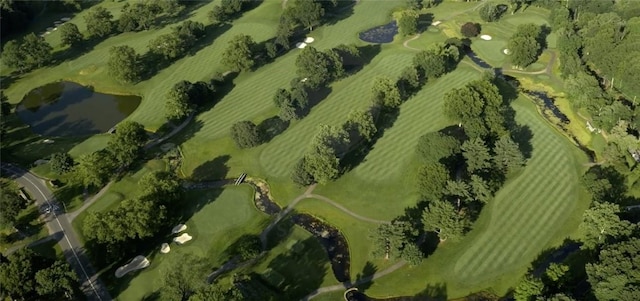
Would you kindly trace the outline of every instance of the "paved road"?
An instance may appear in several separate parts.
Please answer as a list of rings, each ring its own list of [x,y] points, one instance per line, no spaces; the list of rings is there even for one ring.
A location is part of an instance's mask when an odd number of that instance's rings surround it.
[[[105,285],[100,281],[91,264],[74,231],[66,214],[62,213],[51,212],[45,215],[46,225],[50,234],[59,237],[58,243],[62,250],[66,259],[70,265],[78,275],[81,282],[81,288],[89,300],[93,300],[108,301],[112,300]],[[2,163],[1,167],[3,172],[8,174],[26,190],[40,208],[41,212],[44,212],[44,207],[54,205],[55,201],[52,193],[43,180],[30,173],[27,171],[13,165]]]

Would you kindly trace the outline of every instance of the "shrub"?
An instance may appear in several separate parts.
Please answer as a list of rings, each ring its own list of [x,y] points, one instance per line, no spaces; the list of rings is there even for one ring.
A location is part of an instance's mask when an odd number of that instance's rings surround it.
[[[307,186],[313,183],[314,182],[314,178],[313,177],[308,171],[306,167],[305,159],[301,158],[295,165],[291,175],[291,178],[293,182],[300,186]]]
[[[480,32],[480,25],[476,23],[471,22],[467,22],[461,26],[461,33],[466,37],[476,37]]]
[[[62,152],[58,153],[51,154],[50,161],[50,165],[51,169],[58,174],[62,174],[70,171],[75,163],[72,157],[67,153]]]
[[[253,122],[249,121],[241,121],[234,124],[231,128],[231,135],[236,144],[240,148],[248,148],[256,146],[262,143],[261,136],[256,126]]]

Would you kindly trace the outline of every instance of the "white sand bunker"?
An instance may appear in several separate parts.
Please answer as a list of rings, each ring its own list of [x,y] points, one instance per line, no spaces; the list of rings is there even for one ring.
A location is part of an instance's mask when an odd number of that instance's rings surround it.
[[[480,37],[481,39],[486,40],[488,41],[492,39],[492,37],[488,35],[481,35]]]
[[[55,28],[51,27],[47,27],[46,29],[47,31],[51,31]]]
[[[164,254],[169,253],[170,251],[170,247],[168,243],[163,243],[161,246],[160,252]]]
[[[115,275],[118,279],[122,277],[128,273],[134,271],[148,267],[150,264],[149,260],[145,257],[141,255],[139,255],[134,258],[128,263],[120,267],[116,270]]]
[[[304,41],[304,43],[308,43],[307,44],[314,42],[315,39],[312,37],[306,37]]]
[[[187,229],[187,226],[183,224],[179,224],[172,229],[172,234],[176,234],[181,232]]]
[[[60,20],[66,22],[66,21],[70,21],[72,19],[68,17],[63,17],[65,18],[61,18]]]
[[[510,50],[505,48],[503,51],[504,54],[506,55],[510,55],[511,53],[511,51]]]
[[[296,43],[296,48],[302,49],[306,47],[307,45],[307,44],[303,42],[300,42]]]
[[[191,240],[193,238],[187,233],[183,233],[183,234],[179,236],[174,238],[173,241],[181,245]]]
[[[443,22],[439,21],[436,21],[431,24],[433,26],[437,26],[441,24]]]

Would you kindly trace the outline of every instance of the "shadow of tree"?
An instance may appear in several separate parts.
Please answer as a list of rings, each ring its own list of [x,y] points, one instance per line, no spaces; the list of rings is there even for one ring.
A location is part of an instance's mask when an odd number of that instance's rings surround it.
[[[291,122],[282,120],[279,116],[274,116],[263,120],[259,125],[258,123],[257,128],[263,139],[263,143],[267,143],[280,134],[286,130]]]
[[[328,272],[327,265],[328,261],[323,249],[313,236],[304,240],[296,242],[297,246],[293,246],[286,251],[278,255],[267,264],[271,275],[264,273],[261,277],[273,287],[279,288],[282,292],[282,297],[286,300],[297,300],[305,296],[308,292],[319,288]]]
[[[434,19],[434,15],[431,13],[426,13],[424,14],[420,14],[418,18],[418,24],[417,29],[419,33],[425,31],[430,26]]]
[[[532,157],[533,146],[531,142],[534,134],[530,127],[526,125],[518,125],[511,129],[511,137],[518,145],[520,150],[524,156],[524,157],[528,159]]]
[[[226,178],[229,170],[229,168],[227,164],[230,158],[230,155],[223,155],[217,157],[202,164],[194,169],[192,173],[190,178],[194,181],[218,180]]]
[[[357,274],[355,278],[354,283],[358,283],[360,281],[364,281],[364,279],[371,278],[371,276],[375,274],[378,270],[378,269],[372,262],[368,261],[367,261],[361,272]],[[364,292],[369,288],[371,287],[374,281],[373,280],[369,280],[364,283],[356,285],[359,291]]]

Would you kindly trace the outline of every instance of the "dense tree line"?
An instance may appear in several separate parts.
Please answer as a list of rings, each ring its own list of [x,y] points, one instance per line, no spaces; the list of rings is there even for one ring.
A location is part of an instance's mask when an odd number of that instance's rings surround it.
[[[20,39],[16,39],[9,41],[4,45],[2,53],[3,62],[6,66],[17,69],[20,73],[35,68],[41,67],[51,61],[52,53],[53,48],[41,37],[36,36],[33,32]]]
[[[229,22],[241,15],[245,11],[253,7],[254,3],[250,0],[222,0],[220,4],[214,6],[212,10],[208,14],[209,20],[213,23],[222,23]]]
[[[471,228],[472,222],[478,215],[483,205],[491,201],[494,194],[508,177],[517,173],[525,165],[525,158],[517,143],[513,140],[505,114],[508,110],[495,82],[501,80],[487,75],[482,79],[471,82],[462,88],[454,89],[444,95],[444,114],[459,123],[460,127],[452,131],[427,133],[420,138],[416,150],[423,163],[418,172],[417,179],[418,189],[423,200],[428,201],[422,217],[423,230],[437,233],[441,241],[450,239],[458,240]]]
[[[30,248],[22,248],[7,257],[0,255],[0,285],[3,290],[3,294],[7,294],[14,300],[53,300],[74,299],[79,283],[76,275],[67,263],[61,260],[52,260],[34,253]]]
[[[511,53],[511,63],[517,67],[524,68],[535,62],[542,51],[544,39],[542,36],[542,28],[535,24],[530,23],[528,24],[521,24],[516,27],[516,31],[510,38],[507,46]]]
[[[184,80],[175,84],[168,92],[166,96],[165,109],[165,117],[169,120],[180,120],[186,117],[190,114],[196,111],[205,104],[211,103],[215,92],[215,88],[212,84],[201,81],[193,83]]]
[[[107,148],[88,154],[81,156],[76,164],[71,168],[66,164],[73,164],[67,159],[62,159],[66,162],[55,162],[55,164],[65,164],[64,168],[70,175],[71,183],[75,185],[81,185],[87,187],[100,187],[121,170],[125,170],[141,155],[143,147],[147,140],[147,135],[142,125],[138,123],[130,121],[125,121],[118,125],[115,132],[109,140]],[[56,160],[57,161],[68,156],[63,154],[55,154]]]
[[[9,227],[13,227],[18,219],[20,212],[28,206],[28,202],[20,197],[18,188],[14,182],[6,181],[6,183],[4,178],[0,183],[1,187],[0,196],[0,208],[3,208],[0,211],[0,225],[8,226]]]
[[[332,17],[336,13],[346,5],[353,5],[348,1],[343,1],[331,0],[327,1],[321,0],[293,0],[287,2],[285,9],[281,15],[276,33],[275,43],[285,49],[289,49],[291,45],[291,39],[299,32],[306,29],[312,31],[315,26],[321,25]]]
[[[636,176],[640,171],[637,167],[640,156],[640,106],[637,100],[640,90],[635,83],[640,82],[640,63],[637,59],[640,55],[635,43],[640,37],[640,4],[636,1],[580,1],[576,0],[565,2],[547,0],[534,2],[531,4],[545,6],[551,10],[550,17],[552,28],[558,35],[557,45],[559,52],[560,68],[571,103],[575,108],[587,113],[587,117],[595,128],[607,131],[607,144],[603,152],[599,153],[599,159],[616,168],[621,174],[629,174],[632,180],[629,184],[640,188],[640,182]]]
[[[156,172],[145,175],[141,178],[138,184],[140,192],[136,198],[123,200],[114,208],[106,211],[96,212],[89,212],[83,223],[83,232],[85,236],[99,246],[106,246],[107,251],[114,252],[117,256],[116,250],[128,243],[154,237],[161,229],[169,227],[169,223],[179,216],[182,193],[182,187],[178,178],[173,174],[166,172]]]
[[[306,153],[294,166],[291,177],[294,182],[304,186],[315,182],[326,183],[337,178],[344,171],[346,162],[342,162],[346,154],[356,147],[369,147],[378,128],[375,115],[393,112],[405,101],[415,93],[429,79],[434,79],[453,69],[460,58],[460,50],[453,44],[437,44],[425,51],[418,53],[414,58],[413,64],[405,70],[397,81],[385,76],[375,78],[371,90],[371,105],[363,111],[352,111],[344,125],[338,126],[322,125],[310,145]],[[307,76],[307,82],[311,81],[320,84],[344,72],[338,62],[339,55],[329,53],[324,55],[312,49],[315,57],[300,56],[299,59],[310,63],[297,71],[300,76]],[[291,100],[296,100],[293,92],[278,91],[275,99],[276,103],[284,103]],[[354,53],[354,50],[342,50],[342,53]],[[323,68],[309,68],[309,66],[326,66]]]

